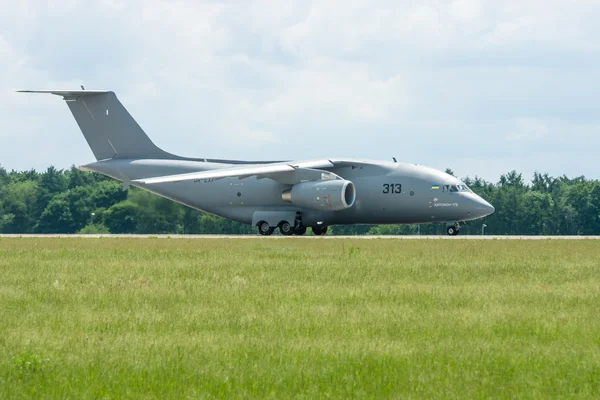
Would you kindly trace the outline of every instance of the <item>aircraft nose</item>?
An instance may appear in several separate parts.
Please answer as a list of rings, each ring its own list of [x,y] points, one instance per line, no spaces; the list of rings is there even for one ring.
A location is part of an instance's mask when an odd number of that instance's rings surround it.
[[[495,208],[488,202],[479,196],[475,196],[474,203],[474,208],[479,217],[483,217],[491,214],[495,212]]]
[[[470,220],[482,218],[493,213],[495,209],[492,205],[482,198],[474,193],[467,193],[462,196],[465,200],[465,210],[467,214],[466,220]]]

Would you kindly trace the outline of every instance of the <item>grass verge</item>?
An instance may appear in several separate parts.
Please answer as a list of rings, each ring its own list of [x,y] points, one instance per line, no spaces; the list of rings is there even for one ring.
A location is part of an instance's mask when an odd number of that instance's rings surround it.
[[[0,398],[229,398],[400,397],[405,398],[600,397],[600,241],[523,241],[353,240],[175,239],[5,239],[0,239]]]

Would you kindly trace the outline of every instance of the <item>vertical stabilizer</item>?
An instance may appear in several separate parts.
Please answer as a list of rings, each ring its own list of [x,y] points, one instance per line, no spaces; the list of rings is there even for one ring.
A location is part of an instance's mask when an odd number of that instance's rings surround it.
[[[50,93],[63,96],[83,134],[97,160],[112,159],[171,159],[180,158],[164,151],[155,145],[120,102],[113,91],[82,91],[22,91],[32,93]]]

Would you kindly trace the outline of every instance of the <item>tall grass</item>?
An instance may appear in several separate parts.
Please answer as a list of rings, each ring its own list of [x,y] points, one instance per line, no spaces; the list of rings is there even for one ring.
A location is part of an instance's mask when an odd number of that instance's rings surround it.
[[[405,398],[600,397],[600,241],[530,241],[348,240],[124,239],[0,239],[0,398],[308,398],[323,397],[346,398],[399,397]]]

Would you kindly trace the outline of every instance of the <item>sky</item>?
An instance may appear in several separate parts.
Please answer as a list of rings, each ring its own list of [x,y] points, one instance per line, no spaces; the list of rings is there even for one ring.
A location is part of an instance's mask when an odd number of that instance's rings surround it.
[[[459,177],[476,175],[495,182],[501,174],[517,169],[529,181],[535,171],[600,179],[600,0],[394,0],[245,1],[71,0],[0,0],[0,165],[9,170],[67,168],[95,160],[66,105],[59,96],[14,93],[19,89],[88,89],[112,89],[157,146],[181,156],[252,160],[335,158],[393,159],[454,170]]]

